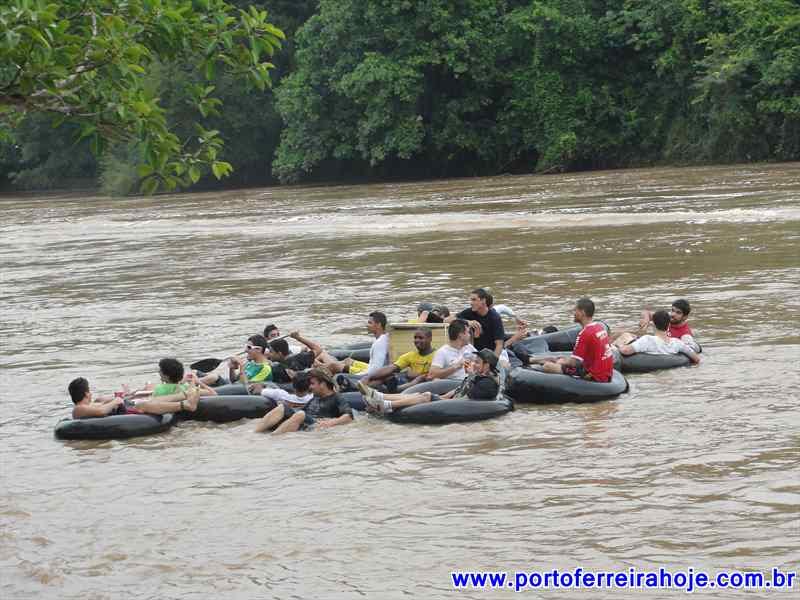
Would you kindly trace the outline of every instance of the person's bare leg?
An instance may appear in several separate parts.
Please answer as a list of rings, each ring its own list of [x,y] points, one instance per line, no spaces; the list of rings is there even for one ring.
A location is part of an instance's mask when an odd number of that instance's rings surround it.
[[[304,421],[305,417],[305,411],[298,411],[274,430],[274,434],[280,434],[290,432],[297,432]]]
[[[215,384],[220,379],[220,375],[216,373],[208,373],[197,380],[201,383],[210,386]]]
[[[431,401],[431,392],[419,392],[421,393],[407,394],[383,394],[384,400],[390,402],[393,409],[401,408],[429,402]]]
[[[183,410],[190,412],[196,411],[199,400],[199,393],[196,388],[192,391],[188,391],[182,407],[180,401],[164,401],[157,398],[136,404],[136,408],[147,414],[159,415],[179,412]]]
[[[260,419],[255,428],[255,432],[264,432],[269,430],[276,426],[283,420],[285,413],[285,408],[283,404],[279,404]]]

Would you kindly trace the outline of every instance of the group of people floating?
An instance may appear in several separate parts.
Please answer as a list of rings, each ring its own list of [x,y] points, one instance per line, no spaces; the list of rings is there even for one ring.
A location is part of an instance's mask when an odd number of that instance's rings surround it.
[[[434,349],[431,329],[423,326],[414,332],[413,348],[391,362],[386,314],[379,311],[370,312],[366,328],[373,337],[367,361],[336,357],[320,344],[295,331],[283,336],[274,324],[267,325],[262,333],[248,337],[243,355],[231,356],[210,372],[192,371],[186,373],[183,364],[173,357],[159,360],[160,384],[133,391],[126,388],[110,397],[93,398],[87,379],[79,377],[67,386],[74,405],[73,418],[78,419],[135,413],[160,415],[184,411],[195,412],[201,396],[259,394],[275,402],[275,407],[257,422],[256,431],[279,433],[343,425],[353,421],[353,410],[339,389],[359,389],[369,412],[380,415],[418,404],[452,399],[495,400],[501,389],[500,373],[514,365],[540,365],[541,371],[598,382],[611,381],[615,350],[622,354],[685,354],[695,364],[700,363],[699,348],[688,322],[691,307],[685,299],[674,300],[670,310],[643,311],[637,328],[610,333],[603,323],[594,321],[595,305],[591,298],[579,298],[574,307],[573,318],[581,327],[571,356],[530,356],[516,344],[535,332],[507,306],[494,304],[493,296],[482,287],[470,292],[469,307],[452,316],[446,307],[423,303],[418,306],[416,323],[447,323],[447,343]],[[427,391],[414,391],[415,385],[434,380],[452,380],[454,389],[440,396]],[[507,338],[501,315],[515,319],[516,332]],[[286,338],[298,343],[291,346]],[[228,373],[221,371],[224,363]]]

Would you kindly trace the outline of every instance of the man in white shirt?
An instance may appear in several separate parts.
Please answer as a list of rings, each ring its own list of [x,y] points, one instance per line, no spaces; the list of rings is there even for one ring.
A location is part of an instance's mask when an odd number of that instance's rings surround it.
[[[370,348],[370,359],[367,369],[363,374],[363,380],[368,386],[371,382],[371,377],[376,375],[382,368],[389,364],[389,337],[386,332],[387,318],[383,312],[377,311],[370,313],[367,323],[367,330],[376,338]]]
[[[621,354],[628,356],[639,353],[671,355],[680,353],[685,355],[695,364],[700,364],[700,357],[696,352],[680,339],[669,337],[667,331],[670,324],[670,314],[664,310],[659,310],[652,314],[652,321],[655,327],[655,335],[644,335],[632,340],[626,335],[621,336],[615,343]]]
[[[434,355],[429,372],[429,379],[452,379],[460,381],[467,376],[463,365],[472,358],[477,352],[476,348],[470,343],[470,334],[468,322],[457,318],[448,325],[448,334],[449,342],[438,349]]]

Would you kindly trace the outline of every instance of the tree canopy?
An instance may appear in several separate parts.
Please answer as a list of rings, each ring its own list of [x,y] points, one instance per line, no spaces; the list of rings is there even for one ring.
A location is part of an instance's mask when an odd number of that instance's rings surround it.
[[[46,113],[80,127],[79,139],[88,138],[93,151],[100,154],[103,144],[112,141],[132,141],[138,148],[142,189],[148,193],[160,187],[168,189],[197,182],[206,167],[219,179],[231,172],[231,164],[218,158],[223,143],[218,130],[205,129],[198,123],[190,136],[180,139],[172,130],[151,78],[154,69],[168,62],[189,72],[203,74],[199,81],[187,80],[182,95],[203,118],[219,112],[221,101],[214,96],[215,86],[208,84],[219,70],[238,78],[246,78],[252,86],[263,90],[269,83],[270,58],[285,37],[282,31],[267,21],[267,12],[254,6],[239,10],[223,0],[60,0],[56,3],[45,0],[11,0],[0,6],[0,118],[8,134],[25,114]]]
[[[9,0],[0,12],[0,117],[15,144],[0,143],[0,175],[21,186],[54,185],[66,175],[101,179],[105,188],[124,191],[143,181],[146,192],[156,186],[219,185],[213,177],[235,172],[229,182],[239,184],[353,179],[412,178],[623,167],[656,164],[800,159],[800,4],[795,0],[335,0],[70,0],[50,5],[44,0]],[[55,115],[63,125],[50,131],[41,114]]]

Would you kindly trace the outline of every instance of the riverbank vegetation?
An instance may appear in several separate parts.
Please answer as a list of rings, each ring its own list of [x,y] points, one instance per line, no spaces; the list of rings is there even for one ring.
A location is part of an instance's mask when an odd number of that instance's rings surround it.
[[[667,163],[681,164],[800,159],[800,3],[794,0],[437,0],[201,1],[135,0],[141,6],[192,5],[182,17],[211,4],[235,17],[230,27],[239,32],[248,26],[241,15],[256,19],[239,45],[263,50],[256,59],[236,53],[224,60],[224,41],[211,50],[207,39],[198,56],[194,34],[212,35],[198,15],[179,51],[168,43],[152,44],[144,74],[130,67],[125,85],[145,95],[167,142],[153,155],[153,132],[134,130],[118,136],[89,119],[68,117],[56,128],[44,110],[4,112],[7,134],[0,143],[0,178],[23,188],[62,187],[68,178],[101,182],[105,191],[125,193],[143,188],[195,185],[257,185],[275,182],[393,179],[558,171]],[[18,76],[9,63],[9,33],[0,36],[0,103]],[[115,89],[99,72],[93,76],[94,85]],[[29,52],[40,52],[37,38],[28,38]],[[12,4],[40,5],[34,0],[12,0]],[[25,56],[14,58],[24,75]],[[51,85],[66,73],[49,73]],[[109,44],[121,45],[111,28]]]

